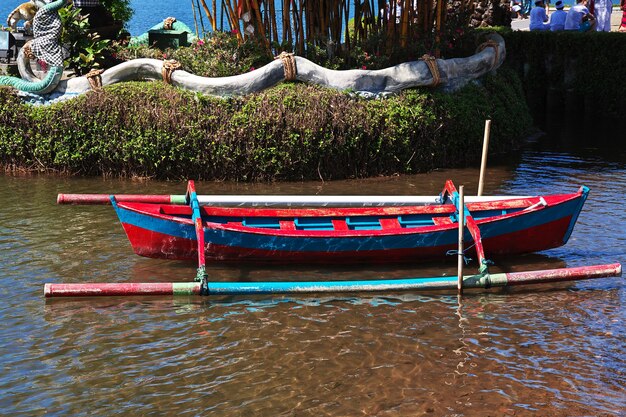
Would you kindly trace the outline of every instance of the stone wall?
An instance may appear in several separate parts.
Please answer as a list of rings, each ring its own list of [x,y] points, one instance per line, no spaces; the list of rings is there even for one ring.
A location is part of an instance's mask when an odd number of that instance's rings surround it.
[[[479,0],[477,1],[473,1],[473,12],[470,21],[470,26],[474,27],[503,26],[510,27],[511,23],[511,18],[510,5],[509,1],[503,0]]]

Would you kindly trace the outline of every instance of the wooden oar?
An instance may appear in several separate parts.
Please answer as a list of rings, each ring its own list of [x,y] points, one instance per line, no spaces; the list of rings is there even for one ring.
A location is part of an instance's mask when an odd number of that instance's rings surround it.
[[[117,283],[45,284],[44,289],[45,297],[117,296],[156,295],[234,295],[323,293],[392,291],[456,290],[458,278],[454,276],[448,277],[414,278],[383,280],[284,282],[207,282],[208,292],[202,290],[202,285],[198,282],[160,283]],[[561,282],[617,276],[621,276],[621,264],[610,264],[548,270],[491,274],[488,281],[484,275],[463,276],[464,288],[485,288]]]

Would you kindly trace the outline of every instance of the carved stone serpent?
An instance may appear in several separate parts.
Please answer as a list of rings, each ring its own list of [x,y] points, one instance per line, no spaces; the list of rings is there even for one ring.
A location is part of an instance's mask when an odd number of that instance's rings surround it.
[[[287,79],[315,84],[339,90],[348,90],[367,96],[395,93],[407,88],[422,86],[440,86],[449,91],[456,90],[470,81],[498,68],[505,59],[505,43],[501,36],[495,33],[488,36],[488,40],[478,48],[475,54],[467,58],[437,59],[427,56],[422,59],[379,70],[349,70],[341,71],[326,69],[302,57],[290,55],[282,55],[272,62],[254,71],[234,76],[213,78],[198,76],[187,72],[170,62],[145,58],[132,60],[115,66],[99,74],[100,80],[97,87],[133,80],[162,80],[175,86],[215,96],[245,95],[266,89]],[[93,90],[88,77],[83,76],[60,81],[50,79],[51,70],[39,86],[27,60],[20,51],[18,62],[22,76],[32,84],[19,84],[26,81],[18,79],[11,84],[22,91],[39,94],[53,93],[37,99],[41,103],[63,100]],[[5,79],[14,77],[1,77],[0,83],[8,84]],[[167,23],[175,26],[182,23],[175,21]],[[62,3],[66,0],[58,0],[54,3]]]

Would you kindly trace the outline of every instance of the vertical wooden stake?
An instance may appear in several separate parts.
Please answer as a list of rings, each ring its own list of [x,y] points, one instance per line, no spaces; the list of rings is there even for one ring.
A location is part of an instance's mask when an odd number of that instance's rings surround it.
[[[491,120],[485,120],[485,128],[483,146],[479,179],[478,191],[477,195],[482,196],[484,185],[484,177],[486,168],[488,149],[489,144],[490,132]]]
[[[463,290],[463,265],[464,261],[463,248],[463,236],[465,223],[464,204],[464,186],[460,186],[459,190],[458,225],[459,223],[458,232],[458,267],[457,271],[458,281],[457,290],[458,288],[458,294],[462,294]]]

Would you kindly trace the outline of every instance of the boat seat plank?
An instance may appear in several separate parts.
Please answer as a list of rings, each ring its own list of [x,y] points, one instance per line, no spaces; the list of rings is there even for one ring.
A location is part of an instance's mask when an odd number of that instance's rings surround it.
[[[275,218],[255,217],[251,217],[247,218],[243,218],[242,225],[246,227],[257,228],[276,229],[280,229],[280,224],[279,220]]]
[[[432,219],[434,224],[437,225],[444,225],[451,224],[453,223],[452,219],[448,216],[444,216],[446,217],[433,217]]]
[[[400,225],[405,228],[411,228],[427,226],[431,226],[435,224],[432,216],[428,215],[421,215],[423,214],[415,215],[410,214],[408,215],[399,216],[398,220]]]
[[[395,218],[381,218],[380,220],[380,224],[383,230],[384,229],[397,229],[401,228],[400,224],[397,218],[393,217]]]
[[[355,216],[346,218],[346,223],[351,230],[381,230],[381,224],[379,218],[376,216]]]
[[[332,222],[334,229],[334,230],[339,231],[344,231],[349,230],[349,228],[344,219],[333,219]]]
[[[334,230],[333,223],[330,218],[316,217],[301,217],[294,220],[295,228],[298,230]]]
[[[296,230],[296,228],[293,220],[280,220],[279,222],[281,231],[282,230]]]

